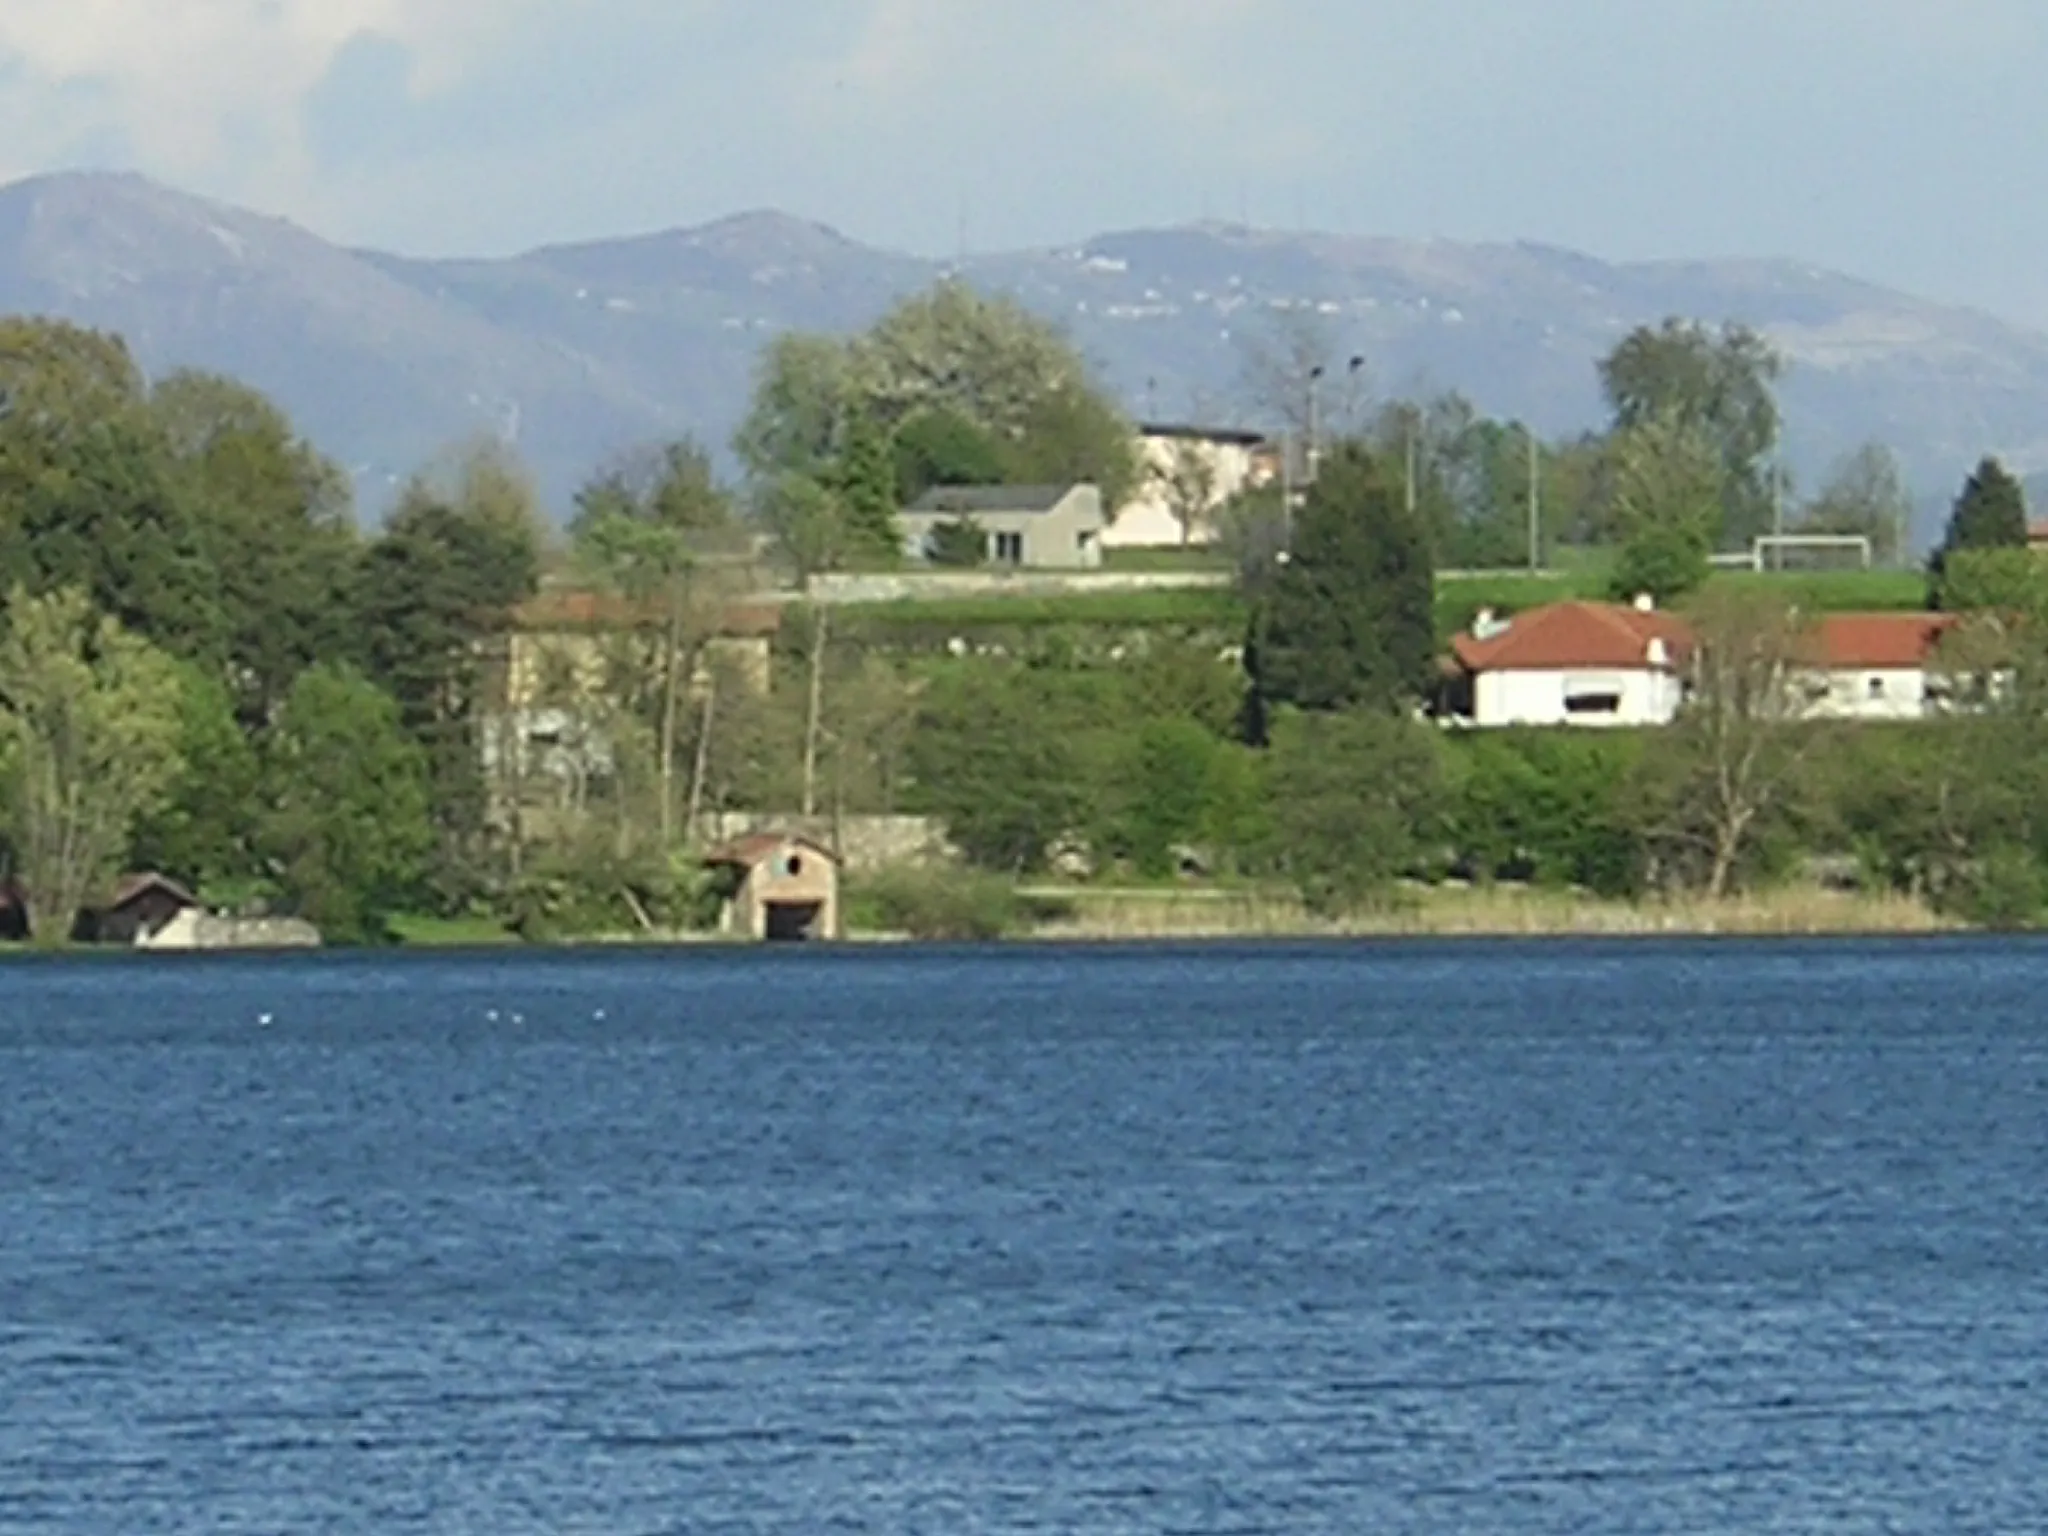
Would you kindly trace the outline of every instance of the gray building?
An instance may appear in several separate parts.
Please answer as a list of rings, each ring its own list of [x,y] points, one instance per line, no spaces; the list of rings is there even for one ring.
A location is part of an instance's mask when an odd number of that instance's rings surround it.
[[[1102,535],[1107,524],[1100,490],[1090,483],[1061,486],[988,486],[935,488],[905,510],[900,518],[907,557],[914,561],[930,561],[936,532],[946,525],[967,525],[984,538],[984,561],[989,567],[1052,570],[1094,569],[1102,564]]]

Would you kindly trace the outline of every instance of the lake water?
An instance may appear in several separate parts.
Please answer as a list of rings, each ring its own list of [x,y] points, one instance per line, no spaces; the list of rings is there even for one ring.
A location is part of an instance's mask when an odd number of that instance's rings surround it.
[[[0,965],[0,1530],[79,1532],[592,1532],[2022,1532],[2048,1523],[2048,947],[1984,940],[1898,943],[1386,946],[1177,950],[527,957]]]

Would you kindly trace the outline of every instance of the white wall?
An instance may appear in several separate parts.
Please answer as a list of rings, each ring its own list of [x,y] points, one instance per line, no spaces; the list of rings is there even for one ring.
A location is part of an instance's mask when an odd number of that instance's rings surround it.
[[[1141,482],[1130,500],[1120,508],[1101,539],[1107,548],[1169,548],[1183,545],[1183,528],[1174,514],[1164,481],[1173,471],[1176,453],[1192,445],[1208,457],[1215,483],[1210,513],[1256,482],[1257,460],[1253,449],[1238,444],[1163,437],[1144,437],[1139,440]],[[1217,532],[1212,519],[1202,518],[1187,533],[1186,543],[1202,547],[1214,542]]]
[[[1566,671],[1503,671],[1483,673],[1475,678],[1473,724],[1484,727],[1571,725],[1608,728],[1669,724],[1683,699],[1682,683],[1672,672],[1646,669],[1610,670],[1587,669]],[[1605,692],[1618,696],[1619,707],[1611,713],[1579,712],[1567,708],[1568,699]]]
[[[1808,713],[1811,718],[1837,720],[1902,721],[1923,719],[1928,712],[1927,673],[1922,669],[1888,669],[1866,668],[1812,674],[1804,680],[1809,700]]]

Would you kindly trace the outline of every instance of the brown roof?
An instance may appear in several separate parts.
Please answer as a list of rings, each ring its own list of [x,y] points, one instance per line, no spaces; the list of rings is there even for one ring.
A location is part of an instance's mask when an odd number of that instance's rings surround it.
[[[702,861],[708,866],[751,869],[781,853],[786,847],[801,847],[837,864],[837,857],[828,849],[806,837],[792,835],[788,836],[762,833],[743,837],[707,852]]]
[[[513,610],[514,626],[527,632],[572,629],[620,629],[661,621],[664,612],[658,601],[632,599],[618,593],[583,589],[561,589],[542,592]],[[772,603],[728,603],[720,616],[720,634],[729,638],[769,638],[779,632],[784,614],[780,605]]]
[[[1813,632],[1818,665],[1839,669],[1909,670],[1926,665],[1938,643],[1961,622],[1957,614],[1897,613],[1842,613],[1823,616]]]
[[[177,882],[154,872],[130,874],[122,877],[116,884],[107,903],[107,910],[117,910],[150,891],[161,891],[183,905],[193,907],[201,905],[197,896]]]
[[[1676,666],[1690,652],[1694,638],[1684,622],[1671,614],[1615,604],[1574,601],[1536,607],[1505,621],[1503,629],[1484,638],[1467,632],[1453,640],[1455,658],[1468,672],[1547,671],[1570,668],[1649,669],[1652,642],[1662,640],[1668,655],[1661,668]]]

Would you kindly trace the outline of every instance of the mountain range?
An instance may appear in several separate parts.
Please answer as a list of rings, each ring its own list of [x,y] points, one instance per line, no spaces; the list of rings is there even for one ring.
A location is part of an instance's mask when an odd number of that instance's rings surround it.
[[[366,514],[378,514],[397,484],[451,443],[489,433],[517,443],[558,513],[581,478],[624,450],[684,433],[721,446],[743,413],[763,342],[788,328],[847,333],[868,324],[897,299],[949,274],[1010,295],[1065,327],[1133,415],[1263,425],[1243,386],[1247,343],[1309,315],[1337,357],[1364,356],[1366,390],[1379,394],[1460,389],[1484,409],[1559,435],[1598,426],[1603,414],[1594,364],[1633,326],[1673,315],[1751,324],[1771,336],[1791,364],[1782,386],[1788,464],[1810,485],[1837,456],[1872,438],[1894,447],[1919,491],[1947,494],[1982,453],[1996,450],[2023,472],[2048,470],[2048,334],[1787,260],[1615,263],[1548,246],[1360,238],[1208,224],[1107,234],[1071,246],[933,260],[871,248],[821,225],[770,211],[639,237],[551,247],[504,259],[425,260],[339,246],[282,219],[191,196],[134,175],[64,173],[0,187],[0,311],[55,315],[122,333],[151,372],[189,365],[233,374],[273,395],[313,440],[352,470]]]

